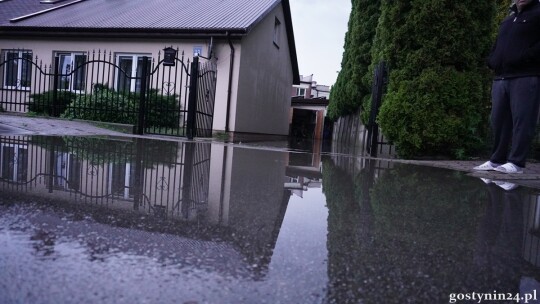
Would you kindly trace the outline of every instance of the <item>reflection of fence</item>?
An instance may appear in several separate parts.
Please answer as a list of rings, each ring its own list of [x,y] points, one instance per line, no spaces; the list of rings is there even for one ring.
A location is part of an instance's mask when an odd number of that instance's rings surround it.
[[[526,201],[524,205],[525,223],[525,235],[523,245],[523,255],[524,259],[536,267],[540,267],[540,197],[537,195],[530,195]]]
[[[145,209],[152,213],[185,218],[193,218],[200,211],[206,209],[209,183],[210,144],[181,143],[143,140],[118,141],[96,138],[72,138],[36,137],[28,138],[16,136],[12,137],[0,137],[0,187],[6,190],[25,192],[78,201],[105,204],[115,204],[128,208]]]

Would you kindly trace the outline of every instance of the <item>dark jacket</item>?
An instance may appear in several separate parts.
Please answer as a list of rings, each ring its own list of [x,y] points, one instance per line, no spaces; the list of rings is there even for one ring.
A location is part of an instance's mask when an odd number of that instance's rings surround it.
[[[505,19],[500,26],[497,38],[488,59],[488,65],[495,73],[495,79],[499,79],[532,76],[540,76],[540,4],[537,0],[533,0],[530,4],[525,7],[518,13],[514,5],[513,10],[515,12]]]

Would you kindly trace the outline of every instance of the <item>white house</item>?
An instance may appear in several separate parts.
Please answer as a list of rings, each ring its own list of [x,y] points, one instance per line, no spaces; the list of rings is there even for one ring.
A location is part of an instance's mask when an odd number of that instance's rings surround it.
[[[240,133],[250,133],[288,135],[291,85],[300,83],[289,1],[284,0],[146,0],[0,0],[0,62],[15,58],[36,58],[45,65],[54,64],[54,57],[60,57],[58,70],[67,62],[75,65],[90,58],[90,52],[108,50],[118,66],[129,67],[137,74],[140,69],[140,57],[145,56],[156,59],[163,49],[170,46],[184,52],[188,58],[197,55],[215,60],[217,67],[215,90],[215,107],[212,129]],[[26,108],[10,109],[13,97],[22,92],[30,92],[35,81],[32,69],[19,59],[5,63],[0,75],[0,101],[6,111],[26,111]],[[73,80],[62,84],[66,90],[81,90],[80,83]],[[116,75],[115,83],[122,82]]]

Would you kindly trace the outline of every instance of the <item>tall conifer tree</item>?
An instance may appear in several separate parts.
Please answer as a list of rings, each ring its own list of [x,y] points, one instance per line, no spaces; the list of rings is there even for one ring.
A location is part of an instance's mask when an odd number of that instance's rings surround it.
[[[485,66],[485,60],[492,42],[493,22],[496,12],[496,6],[493,0],[461,1],[449,0],[382,0],[376,47],[374,54],[378,57],[387,60],[390,67],[390,82],[378,118],[379,123],[384,134],[395,143],[399,154],[406,157],[422,155],[450,155],[456,157],[461,157],[479,147],[486,135],[488,103],[487,84],[489,80],[489,74]]]
[[[330,96],[329,117],[334,120],[341,116],[355,113],[361,105],[364,97],[370,94],[371,87],[369,82],[366,82],[364,78],[371,63],[371,52],[372,44],[379,16],[380,4],[380,0],[352,0],[352,8],[348,24],[348,30],[345,37],[344,51],[341,66],[341,70],[338,75],[336,82],[332,88]]]

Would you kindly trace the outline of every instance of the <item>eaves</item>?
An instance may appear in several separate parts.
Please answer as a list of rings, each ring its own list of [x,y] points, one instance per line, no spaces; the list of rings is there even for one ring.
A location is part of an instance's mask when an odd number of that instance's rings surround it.
[[[225,38],[229,37],[233,39],[238,39],[248,34],[249,29],[161,29],[157,28],[153,29],[145,28],[74,28],[32,27],[0,26],[0,37],[19,38],[33,38],[37,37],[46,38],[89,38],[142,39],[160,40],[167,39],[193,39],[213,37],[218,38],[222,37]]]

